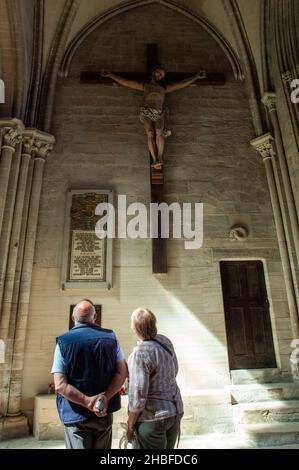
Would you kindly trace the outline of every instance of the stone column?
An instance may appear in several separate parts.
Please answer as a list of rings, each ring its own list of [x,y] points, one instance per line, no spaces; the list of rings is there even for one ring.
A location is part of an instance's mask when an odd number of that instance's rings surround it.
[[[3,220],[6,200],[8,187],[13,155],[15,153],[16,145],[21,142],[23,126],[21,122],[17,120],[13,119],[14,120],[0,120],[2,148],[0,162],[0,235],[1,233]]]
[[[26,226],[22,228],[23,215],[26,191],[27,187],[30,186],[30,181],[28,181],[28,174],[31,157],[32,148],[34,141],[35,131],[24,131],[23,138],[23,144],[20,169],[18,181],[17,193],[15,202],[12,227],[8,255],[3,293],[3,296],[0,296],[0,301],[2,298],[2,306],[0,326],[0,338],[5,341],[6,351],[5,364],[1,367],[2,389],[2,408],[6,415],[9,387],[10,375],[12,359],[14,336],[16,320],[16,309],[12,309],[13,296],[15,285],[15,280],[21,235],[21,229],[25,230]]]
[[[6,271],[8,257],[11,232],[13,221],[14,208],[15,204],[21,159],[21,152],[22,148],[21,144],[17,144],[13,157],[8,184],[8,186],[4,211],[2,227],[2,231],[0,237],[0,254],[1,252],[0,261],[0,311],[1,311]]]
[[[5,279],[4,290],[2,298],[2,310],[0,326],[0,337],[2,338],[11,337],[14,331],[15,323],[15,319],[12,319],[10,314],[11,310],[11,304],[13,296],[14,285],[20,241],[24,206],[26,189],[28,184],[28,174],[34,140],[36,131],[26,130],[23,135],[23,145],[21,159],[21,163],[18,182],[17,192],[14,209],[13,219],[8,256]]]
[[[17,318],[18,303],[20,283],[22,272],[22,268],[26,235],[28,217],[32,182],[34,164],[34,160],[32,157],[29,166],[26,191],[25,191],[23,211],[21,225],[21,233],[19,241],[18,254],[15,275],[12,302],[10,315],[14,318]],[[2,412],[2,416],[7,414],[9,385],[12,363],[13,345],[13,341],[11,341],[9,354],[5,353],[5,362],[2,366],[0,363],[0,391],[1,405],[0,409]],[[9,363],[9,370],[6,369],[6,363]],[[8,335],[8,328],[5,329]]]
[[[0,120],[0,132],[2,135],[2,144],[4,144],[0,163],[1,168],[0,171],[2,180],[0,184],[0,312],[4,286],[7,261],[13,216],[18,181],[21,156],[21,145],[23,126],[20,121],[12,119],[8,121]]]
[[[299,231],[298,216],[295,203],[286,157],[277,113],[276,102],[276,93],[266,93],[262,99],[262,101],[268,109],[273,127],[278,158],[280,168],[282,177],[284,191],[285,193],[293,238],[297,261],[299,264]]]
[[[21,414],[21,395],[23,366],[24,362],[25,344],[29,307],[32,275],[38,220],[40,200],[45,162],[48,155],[52,149],[55,141],[54,137],[48,134],[42,133],[37,131],[33,147],[34,159],[34,163],[32,183],[30,199],[26,234],[22,267],[18,297],[18,303],[16,311],[16,318],[13,319],[15,327],[9,328],[9,336],[13,335],[13,343],[11,359],[11,365],[9,377],[9,389],[7,405],[7,412],[3,419],[3,430],[4,438],[20,436],[25,436],[28,432],[28,426],[26,417]]]
[[[278,191],[275,180],[273,164],[274,152],[273,144],[274,140],[271,134],[269,133],[251,141],[251,145],[260,153],[263,159],[265,167],[271,199],[277,234],[286,286],[287,295],[293,338],[298,340],[299,336],[299,321],[295,290],[293,282],[292,271],[287,245],[279,199]]]

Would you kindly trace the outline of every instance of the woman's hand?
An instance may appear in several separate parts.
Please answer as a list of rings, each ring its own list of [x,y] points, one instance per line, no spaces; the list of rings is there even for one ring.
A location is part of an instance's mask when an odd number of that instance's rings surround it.
[[[138,413],[130,412],[130,410],[128,414],[127,429],[127,438],[129,443],[131,443],[133,439],[134,432],[135,430],[136,424],[141,413],[140,412]]]
[[[128,423],[127,439],[129,443],[132,443],[134,432],[135,428],[134,430],[134,427],[129,426],[129,425]]]
[[[110,77],[111,73],[111,72],[106,70],[102,70],[101,72],[101,76],[105,78]]]

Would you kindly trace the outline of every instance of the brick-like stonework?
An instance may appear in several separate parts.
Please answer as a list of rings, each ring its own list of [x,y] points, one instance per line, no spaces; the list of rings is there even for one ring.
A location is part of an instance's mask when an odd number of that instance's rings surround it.
[[[233,432],[232,416],[233,412],[230,400],[230,395],[228,390],[221,391],[207,390],[197,394],[192,394],[183,396],[185,411],[181,427],[182,435],[186,436],[202,434],[214,432],[217,433],[228,433]],[[59,439],[63,439],[64,431],[57,412],[55,395],[40,395],[35,398],[33,432],[35,437],[40,440]],[[124,432],[121,423],[126,423],[127,419],[128,397],[124,395],[121,399],[121,410],[114,414],[113,419],[113,439],[120,439]]]
[[[23,391],[23,411],[33,413],[33,396],[44,391],[51,380],[50,371],[56,336],[68,328],[69,305],[87,296],[103,306],[103,326],[115,329],[126,354],[130,353],[136,340],[130,330],[130,312],[140,305],[147,305],[157,314],[160,332],[168,335],[174,342],[180,364],[179,383],[184,390],[221,389],[230,383],[219,262],[224,259],[264,259],[277,357],[284,373],[288,373],[291,334],[284,282],[264,167],[261,157],[249,146],[254,134],[244,84],[235,82],[229,65],[221,50],[209,35],[189,19],[155,4],[117,17],[93,32],[75,55],[69,79],[58,82],[53,132],[58,142],[46,166],[39,224],[26,352]],[[173,136],[167,142],[165,161],[165,190],[167,202],[204,202],[204,246],[200,251],[186,252],[181,241],[168,241],[168,275],[154,277],[151,273],[151,242],[123,240],[114,242],[114,288],[110,291],[62,291],[60,281],[67,189],[111,189],[120,194],[127,194],[129,202],[149,202],[149,164],[144,133],[137,117],[142,98],[138,92],[110,86],[80,85],[78,75],[81,70],[108,68],[120,71],[145,70],[145,44],[149,42],[159,42],[162,61],[169,70],[192,72],[203,66],[214,72],[225,72],[228,81],[224,87],[196,87],[171,95],[168,100]],[[249,237],[244,243],[229,241],[230,228],[238,223],[249,227]]]
[[[34,0],[26,0],[26,2],[17,2],[15,6],[10,2],[0,1],[0,42],[1,46],[0,63],[0,79],[3,79],[5,83],[5,104],[1,104],[0,109],[0,117],[6,118],[9,116],[14,118],[23,119],[30,85],[30,76],[32,64],[33,39],[34,31]]]

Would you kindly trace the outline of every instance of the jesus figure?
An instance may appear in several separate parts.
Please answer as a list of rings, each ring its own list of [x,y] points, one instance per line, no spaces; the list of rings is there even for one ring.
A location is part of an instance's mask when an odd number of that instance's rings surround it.
[[[129,80],[107,71],[102,72],[102,77],[109,77],[117,83],[121,85],[135,90],[142,91],[144,95],[144,101],[143,106],[140,111],[140,119],[144,126],[147,137],[149,151],[153,161],[152,167],[158,170],[162,169],[165,139],[171,132],[165,126],[165,95],[188,87],[200,79],[204,79],[208,76],[206,71],[202,71],[191,77],[176,83],[170,84],[164,86],[163,81],[166,76],[166,70],[162,67],[157,65],[152,71],[151,79],[145,83],[133,80]]]

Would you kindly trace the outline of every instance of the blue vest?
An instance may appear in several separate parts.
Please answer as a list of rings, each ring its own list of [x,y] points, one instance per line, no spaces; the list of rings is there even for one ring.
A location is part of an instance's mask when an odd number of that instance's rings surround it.
[[[95,396],[105,391],[111,382],[116,371],[117,357],[117,350],[118,346],[116,337],[113,331],[100,328],[96,325],[88,324],[83,324],[74,328],[65,334],[57,338],[57,342],[59,346],[63,358],[65,362],[66,372],[65,374],[68,382],[84,394],[88,396]],[[86,421],[92,417],[95,417],[94,413],[79,405],[71,402],[57,393],[57,408],[61,421],[65,424],[73,424]],[[109,402],[108,413],[112,413],[117,411],[121,408],[120,399],[120,395],[116,394]]]

